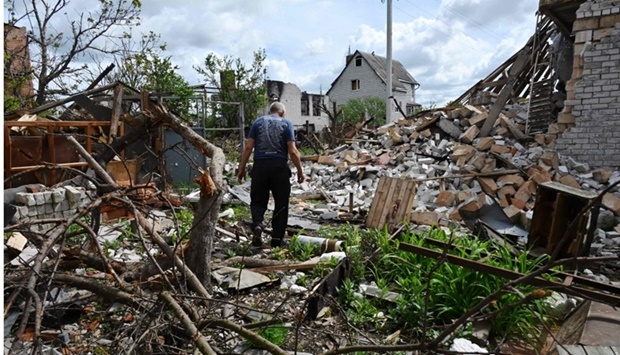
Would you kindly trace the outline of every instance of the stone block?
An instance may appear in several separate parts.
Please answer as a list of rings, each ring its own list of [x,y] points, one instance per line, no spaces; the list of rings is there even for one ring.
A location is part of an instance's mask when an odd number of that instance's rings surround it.
[[[529,180],[526,182],[519,188],[514,196],[515,199],[518,199],[527,202],[530,198],[534,192],[536,188],[536,184],[533,180]],[[524,207],[519,207],[522,208]]]
[[[485,111],[477,114],[473,116],[469,119],[469,122],[471,126],[475,126],[479,128],[481,128],[483,125],[489,114]]]
[[[599,23],[599,18],[589,18],[585,19],[580,19],[576,20],[573,24],[573,31],[591,30],[598,29],[600,24]]]
[[[559,182],[565,185],[573,187],[579,189],[581,189],[581,187],[579,183],[574,177],[570,175],[568,175],[561,177],[559,180]]]
[[[442,191],[441,191],[435,200],[435,204],[439,206],[443,206],[450,207],[454,205],[456,198],[455,194],[451,191],[446,190]]]
[[[496,160],[492,158],[488,158],[486,159],[485,160],[485,164],[481,170],[479,171],[487,173],[488,172],[494,171],[496,167]]]
[[[509,174],[511,175],[506,175],[502,176],[497,179],[497,184],[499,187],[503,187],[507,185],[509,185],[513,186],[517,188],[521,186],[525,181],[522,177],[516,174]]]
[[[548,150],[543,153],[543,154],[540,159],[543,162],[547,165],[557,168],[558,167],[560,162],[558,153],[555,151]]]
[[[15,196],[15,201],[20,204],[27,206],[32,206],[36,205],[36,201],[33,195],[33,194],[25,192],[17,192]]]
[[[483,191],[492,196],[496,194],[499,189],[499,188],[495,182],[492,178],[484,177],[479,177],[478,180]]]
[[[412,222],[418,225],[427,225],[431,226],[433,225],[437,225],[438,221],[439,221],[439,217],[437,213],[432,211],[413,211],[410,218]]]
[[[461,129],[455,125],[450,121],[449,120],[442,117],[437,123],[437,126],[443,131],[450,136],[455,139],[458,139],[459,137],[462,133]]]
[[[64,189],[56,189],[51,191],[52,195],[52,202],[55,203],[61,203],[64,199],[65,201],[65,196],[66,190]]]
[[[319,156],[318,162],[319,164],[330,165],[335,165],[335,160],[334,156],[330,156],[332,155],[328,156]]]
[[[44,205],[46,201],[45,200],[45,196],[43,192],[32,193],[33,197],[34,195],[35,202],[37,206],[42,205]]]
[[[512,197],[515,195],[516,191],[514,187],[510,185],[508,185],[500,188],[497,192],[497,196],[500,200],[505,199],[508,197]]]
[[[82,194],[82,192],[78,189],[72,186],[65,186],[65,195],[67,200],[70,204],[75,205],[79,204]]]
[[[607,184],[612,174],[612,171],[605,169],[595,169],[592,173],[592,178],[596,181],[603,184]]]
[[[522,210],[518,208],[514,205],[510,205],[506,207],[503,210],[506,215],[512,222],[517,223],[518,223],[521,217]]]
[[[486,163],[486,158],[484,154],[476,154],[475,156],[471,158],[467,164],[473,166],[475,170],[476,171],[481,171],[484,167]]]
[[[494,144],[493,144],[490,149],[490,151],[501,155],[504,154],[508,153],[510,152],[510,148],[504,145]]]
[[[471,144],[480,132],[480,130],[477,126],[473,125],[467,129],[464,133],[460,135],[459,139],[463,142],[469,144]]]
[[[475,154],[477,150],[473,147],[469,145],[460,145],[456,147],[455,148],[453,152],[450,156],[451,160],[455,162],[459,160],[460,158],[464,158],[466,162],[467,161],[472,158]]]
[[[492,137],[484,137],[476,140],[475,147],[477,150],[482,151],[486,151],[490,149],[495,143],[495,139]]]
[[[574,115],[572,113],[562,112],[558,115],[558,117],[557,122],[560,124],[574,124],[576,123],[576,119]]]
[[[602,201],[602,205],[606,208],[613,212],[616,216],[620,216],[620,198],[619,198],[611,193],[607,193],[603,196]]]
[[[515,197],[510,199],[510,203],[515,207],[520,210],[524,210],[526,207],[526,201],[524,201],[520,199]]]

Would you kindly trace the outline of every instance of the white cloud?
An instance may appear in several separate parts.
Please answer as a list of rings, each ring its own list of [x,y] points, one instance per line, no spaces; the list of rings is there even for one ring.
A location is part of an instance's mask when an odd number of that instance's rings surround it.
[[[201,79],[193,69],[192,65],[200,65],[209,52],[241,58],[246,64],[251,62],[253,53],[260,48],[266,49],[269,78],[297,84],[303,92],[326,92],[343,68],[348,50],[360,50],[385,55],[386,47],[386,4],[380,1],[338,0],[237,0],[215,1],[193,0],[151,0],[142,2],[142,27],[133,33],[153,31],[161,34],[162,40],[168,44],[168,53],[188,82],[196,85]],[[414,0],[394,1],[393,46],[393,58],[400,61],[422,85],[418,97],[425,106],[432,102],[442,104],[458,96],[479,80],[483,78],[523,46],[534,30],[538,0],[437,0],[425,2]],[[72,0],[81,7],[96,4],[97,0]]]

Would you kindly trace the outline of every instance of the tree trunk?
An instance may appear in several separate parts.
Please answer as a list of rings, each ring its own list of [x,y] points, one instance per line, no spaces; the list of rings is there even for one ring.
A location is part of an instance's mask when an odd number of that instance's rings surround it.
[[[194,216],[186,262],[188,266],[196,275],[206,288],[211,291],[211,275],[210,263],[212,251],[212,245],[217,218],[225,189],[223,177],[223,168],[226,158],[222,149],[210,143],[187,126],[184,121],[160,105],[152,105],[151,111],[157,118],[161,120],[194,146],[198,151],[210,158],[209,172],[204,172],[199,181],[201,188],[201,196],[194,212]]]

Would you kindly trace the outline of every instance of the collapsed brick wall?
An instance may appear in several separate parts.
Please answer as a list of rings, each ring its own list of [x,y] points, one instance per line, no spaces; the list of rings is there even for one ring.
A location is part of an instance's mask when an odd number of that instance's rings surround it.
[[[16,211],[14,218],[19,222],[26,222],[47,219],[65,219],[74,215],[78,209],[92,202],[84,187],[80,187],[66,186],[45,191],[29,193],[30,192],[19,192],[15,195]],[[55,224],[37,224],[32,226],[38,232],[44,232],[55,226]]]
[[[620,7],[617,0],[591,1],[583,3],[577,12],[577,18],[573,25],[573,33],[575,40],[572,78],[566,84],[567,98],[564,108],[558,118],[558,124],[563,132],[558,139],[556,148],[561,154],[570,156],[578,161],[587,163],[592,167],[601,167],[616,168],[620,167]]]

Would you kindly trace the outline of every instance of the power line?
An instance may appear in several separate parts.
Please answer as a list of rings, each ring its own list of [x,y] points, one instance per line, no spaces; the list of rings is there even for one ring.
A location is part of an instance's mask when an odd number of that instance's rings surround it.
[[[475,20],[471,19],[457,10],[450,6],[442,3],[441,0],[433,0],[436,2],[441,6],[447,7],[448,9],[449,10],[470,23],[478,27],[480,27],[480,30],[488,34],[493,36],[498,39],[502,39],[500,36],[493,32],[488,31],[484,28],[488,28],[489,27]]]

